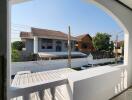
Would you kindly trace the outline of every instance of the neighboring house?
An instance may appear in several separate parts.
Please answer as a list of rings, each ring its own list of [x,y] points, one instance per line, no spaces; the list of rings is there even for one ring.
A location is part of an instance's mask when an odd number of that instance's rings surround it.
[[[96,51],[96,50],[93,45],[92,38],[89,34],[86,34],[82,35],[75,37],[77,38],[77,42],[76,47],[79,51],[84,53],[88,55],[91,54],[92,54],[94,60],[95,59],[99,59],[110,58],[114,58],[114,54],[110,52],[100,51]]]
[[[120,41],[118,42],[114,42],[114,45],[115,47],[113,52],[118,54],[118,56],[123,56],[124,54],[124,41]]]
[[[88,52],[95,51],[95,49],[92,42],[92,37],[88,34],[83,34],[85,35],[81,35],[76,37],[77,39],[77,45],[76,45],[79,51],[82,52],[87,53]]]
[[[38,51],[39,52],[63,52],[67,51],[67,36],[68,38],[67,34],[64,33],[59,31],[50,30],[44,29],[33,28],[32,27],[31,32],[21,32],[20,36],[22,40],[25,40],[25,43],[26,51],[34,52],[37,47]],[[76,51],[75,50],[74,46],[76,42],[76,38],[72,37],[71,40],[72,47],[72,51]],[[34,42],[36,41],[38,42],[38,46],[34,47]],[[33,39],[36,38],[38,39]]]
[[[30,53],[39,54],[39,53],[43,55],[44,56],[63,56],[67,55],[67,53],[63,53],[63,52],[67,52],[68,50],[68,35],[62,32],[58,31],[51,30],[45,29],[31,28],[31,32],[21,32],[20,35],[21,39],[26,42],[25,43],[26,52]],[[75,46],[76,42],[76,38],[71,36],[71,51],[73,52],[77,51],[76,50]],[[74,55],[82,55],[82,53],[76,54],[74,53]],[[60,55],[60,51],[61,53],[63,55]]]

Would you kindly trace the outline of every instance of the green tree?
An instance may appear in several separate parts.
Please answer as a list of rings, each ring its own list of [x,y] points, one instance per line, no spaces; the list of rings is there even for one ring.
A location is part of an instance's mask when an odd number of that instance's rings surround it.
[[[110,41],[110,37],[112,36],[106,33],[99,33],[99,31],[93,39],[93,44],[96,49],[96,50],[101,51],[113,51],[114,47],[114,43]]]
[[[114,42],[112,40],[109,45],[109,51],[112,52],[113,52],[114,48]]]
[[[12,43],[12,48],[16,50],[21,51],[22,49],[22,47],[23,49],[25,45],[24,42],[20,41],[16,41]]]
[[[16,62],[20,61],[20,54],[18,50],[14,49],[12,49],[12,55],[11,53],[12,61],[12,62]]]

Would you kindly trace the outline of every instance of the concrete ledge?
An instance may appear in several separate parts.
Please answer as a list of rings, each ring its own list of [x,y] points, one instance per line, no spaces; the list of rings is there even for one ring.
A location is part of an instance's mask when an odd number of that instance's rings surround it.
[[[68,78],[72,93],[73,93],[73,95],[72,99],[75,100],[107,100],[109,99],[116,94],[115,92],[115,88],[117,84],[118,84],[120,80],[120,76],[121,70],[119,68],[115,68],[108,66],[102,66],[104,67],[93,68],[86,70],[81,71],[79,72],[75,72],[68,75]]]

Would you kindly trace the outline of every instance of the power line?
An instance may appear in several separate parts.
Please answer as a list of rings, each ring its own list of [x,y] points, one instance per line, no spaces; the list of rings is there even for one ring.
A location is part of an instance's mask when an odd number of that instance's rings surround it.
[[[10,24],[13,26],[19,27],[23,27],[23,28],[27,27],[31,28],[32,26],[19,24]]]
[[[25,32],[29,32],[29,30],[23,30],[11,28],[11,33],[17,33],[15,32],[19,33],[25,31]]]
[[[11,29],[11,31],[18,31],[19,32],[23,30]]]

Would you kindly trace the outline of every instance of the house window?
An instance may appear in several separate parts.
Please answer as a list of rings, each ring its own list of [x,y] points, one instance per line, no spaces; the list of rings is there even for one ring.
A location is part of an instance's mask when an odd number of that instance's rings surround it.
[[[81,48],[83,49],[87,49],[88,47],[88,43],[82,43]]]
[[[61,46],[57,45],[56,48],[56,52],[58,52],[62,51],[62,50]]]
[[[42,49],[45,49],[45,47],[46,46],[42,45]]]
[[[41,48],[44,49],[52,49],[53,47],[53,40],[49,39],[42,39],[41,42]]]
[[[66,49],[68,47],[68,43],[66,41],[65,46]]]
[[[52,46],[47,46],[47,49],[52,49]]]
[[[57,42],[56,40],[56,51],[58,52],[62,50],[62,43],[59,39]]]
[[[63,43],[60,41],[56,41],[56,44],[61,45]]]

